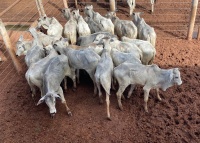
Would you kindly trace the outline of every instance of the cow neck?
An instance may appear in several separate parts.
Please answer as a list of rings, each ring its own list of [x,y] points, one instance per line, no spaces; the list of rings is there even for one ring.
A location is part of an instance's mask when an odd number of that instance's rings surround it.
[[[163,91],[167,91],[165,90],[173,85],[172,79],[173,81],[173,73],[172,69],[168,69],[170,70],[161,70],[161,73],[159,74],[160,78],[159,77],[160,80],[158,84],[162,86],[160,87]]]

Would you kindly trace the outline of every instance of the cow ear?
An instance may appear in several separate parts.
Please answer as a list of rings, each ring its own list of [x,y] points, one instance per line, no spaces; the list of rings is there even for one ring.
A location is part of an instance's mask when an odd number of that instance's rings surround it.
[[[42,25],[44,29],[48,29],[48,26],[45,24]]]
[[[61,12],[64,13],[65,13],[65,9],[62,9]]]
[[[93,9],[93,5],[91,5],[90,8]]]
[[[21,42],[24,40],[23,35],[20,35],[20,37],[18,41]]]
[[[173,71],[173,73],[178,73],[176,72],[180,70],[178,68],[174,68]]]
[[[41,97],[37,104],[37,106],[42,103],[44,102],[46,96],[42,96],[44,97]]]

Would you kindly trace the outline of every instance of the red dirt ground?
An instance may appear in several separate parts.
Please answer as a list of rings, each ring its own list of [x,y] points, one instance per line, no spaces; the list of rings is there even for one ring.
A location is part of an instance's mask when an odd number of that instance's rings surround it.
[[[127,143],[131,142],[148,143],[173,143],[177,142],[186,143],[200,143],[200,78],[200,41],[195,40],[189,41],[182,39],[170,38],[172,39],[163,39],[162,37],[165,33],[156,29],[158,36],[156,47],[157,53],[154,63],[159,65],[162,68],[171,68],[176,67],[180,68],[183,85],[172,87],[165,92],[161,91],[162,102],[158,101],[154,89],[150,93],[150,98],[148,103],[149,113],[145,113],[143,106],[143,92],[141,87],[134,91],[130,99],[126,99],[122,103],[125,111],[120,111],[117,107],[117,103],[115,91],[112,91],[110,100],[111,102],[110,108],[112,121],[106,120],[106,104],[99,105],[99,97],[92,98],[93,86],[87,75],[81,74],[81,82],[78,86],[77,91],[73,92],[71,83],[69,80],[69,87],[65,94],[66,99],[69,107],[72,111],[73,116],[69,117],[66,113],[65,108],[58,99],[57,104],[57,113],[55,118],[51,120],[46,104],[35,106],[32,100],[29,87],[24,77],[27,68],[24,64],[24,57],[18,57],[23,65],[23,74],[17,75],[9,57],[7,62],[0,63],[0,143],[9,143],[13,142],[17,143],[26,142],[46,142],[44,143],[54,142],[58,143],[65,142],[100,142]],[[37,101],[40,97],[40,93],[38,92]],[[4,75],[9,72],[9,76]],[[127,95],[127,89],[124,94]]]

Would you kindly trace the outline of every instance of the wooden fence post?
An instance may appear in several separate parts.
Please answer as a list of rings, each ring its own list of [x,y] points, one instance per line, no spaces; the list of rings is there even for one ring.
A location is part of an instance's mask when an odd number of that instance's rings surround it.
[[[110,2],[110,11],[115,11],[116,10],[115,5],[115,0],[109,0]]]
[[[34,0],[36,1],[36,5],[39,13],[39,17],[41,17],[42,16],[39,4],[38,0]]]
[[[67,0],[63,0],[64,6],[64,8],[68,8],[68,5]]]
[[[190,20],[187,36],[187,40],[191,40],[193,35],[194,26],[196,17],[197,8],[198,4],[198,0],[192,0],[192,3],[190,16]]]
[[[77,0],[75,0],[75,7],[78,8],[78,5]]]
[[[11,41],[9,37],[5,27],[1,19],[0,20],[0,31],[4,42],[8,51],[10,56],[11,56],[11,58],[15,67],[19,74],[22,70],[22,67],[17,58],[16,57],[13,46],[12,47]]]
[[[200,40],[200,25],[198,28],[197,40]]]
[[[41,14],[41,16],[45,16],[46,15],[44,9],[42,2],[42,0],[37,0],[38,2],[39,7]]]

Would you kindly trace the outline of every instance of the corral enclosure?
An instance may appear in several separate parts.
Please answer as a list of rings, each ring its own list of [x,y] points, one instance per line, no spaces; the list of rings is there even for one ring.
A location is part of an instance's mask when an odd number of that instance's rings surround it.
[[[158,36],[156,46],[157,53],[154,62],[162,68],[171,68],[176,67],[180,68],[183,85],[172,87],[166,91],[161,93],[162,102],[158,101],[154,89],[150,93],[150,98],[148,103],[149,113],[145,113],[143,106],[143,93],[142,88],[137,88],[129,100],[127,99],[123,101],[124,111],[120,111],[117,107],[116,91],[111,91],[111,102],[110,109],[112,121],[106,121],[106,104],[100,105],[98,97],[93,98],[93,84],[87,75],[81,74],[81,82],[78,87],[77,91],[73,92],[71,82],[69,82],[69,89],[65,92],[65,96],[73,115],[72,117],[67,116],[64,107],[58,99],[56,107],[58,112],[53,120],[49,117],[47,105],[43,104],[39,106],[35,106],[31,97],[30,89],[25,79],[24,74],[27,68],[24,62],[24,56],[18,58],[23,68],[23,73],[18,75],[1,39],[0,50],[6,56],[7,61],[0,63],[0,142],[98,142],[192,142],[196,143],[200,142],[200,91],[199,87],[200,83],[200,61],[199,57],[200,53],[200,42],[195,39],[191,41],[186,41],[191,5],[191,0],[157,0],[154,13],[150,14],[151,6],[149,0],[136,0],[136,11],[144,12],[142,16],[148,24],[154,27]],[[0,0],[0,17],[5,24],[14,47],[16,42],[21,34],[26,38],[31,40],[31,37],[27,31],[30,25],[39,17],[35,1],[31,0],[12,0],[6,1]],[[66,21],[62,16],[60,11],[64,6],[62,0],[42,0],[46,14],[50,17],[55,16],[63,26]],[[109,1],[99,0],[98,3],[88,0],[83,0],[78,5],[83,16],[84,4],[92,4],[95,10],[104,16],[109,9]],[[133,19],[129,15],[127,1],[118,1],[117,5],[118,9],[117,14],[121,19]],[[195,32],[200,24],[200,7],[198,4],[198,8],[195,26]],[[68,0],[69,7],[74,7],[74,1]],[[4,10],[14,3],[16,4],[4,13]],[[39,91],[37,97],[38,101],[40,97]],[[128,90],[123,94],[126,96]]]

